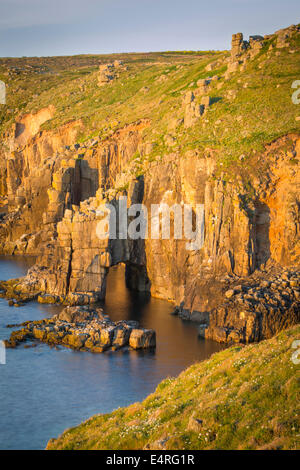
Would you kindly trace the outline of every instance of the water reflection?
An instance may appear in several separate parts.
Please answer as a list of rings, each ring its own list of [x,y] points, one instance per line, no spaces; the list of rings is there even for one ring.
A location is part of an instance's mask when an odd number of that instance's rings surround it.
[[[171,315],[172,305],[166,302],[128,291],[125,286],[124,273],[121,268],[112,268],[109,276],[106,302],[104,308],[113,320],[126,319],[137,319],[142,326],[154,328],[157,332],[157,347],[155,352],[147,351],[120,351],[97,354],[78,352],[61,347],[53,348],[39,342],[35,348],[26,349],[22,346],[7,351],[7,364],[0,367],[0,449],[43,449],[50,438],[58,435],[65,429],[81,422],[94,414],[108,412],[120,406],[125,406],[143,399],[154,390],[158,383],[166,377],[176,375],[193,362],[206,358],[221,348],[217,343],[198,340],[196,326],[182,321]],[[0,340],[9,337],[10,331],[6,325],[50,316],[62,307],[31,302],[20,308],[8,307],[6,300],[0,298]],[[30,264],[29,260],[10,260],[6,258],[0,260],[0,279],[22,276]]]

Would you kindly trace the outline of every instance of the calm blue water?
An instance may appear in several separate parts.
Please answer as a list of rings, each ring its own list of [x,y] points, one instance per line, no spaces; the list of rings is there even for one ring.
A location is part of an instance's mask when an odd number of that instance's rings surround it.
[[[24,345],[6,351],[6,365],[0,365],[0,449],[44,449],[50,437],[56,437],[67,428],[78,424],[94,414],[107,412],[143,399],[154,390],[158,383],[166,377],[176,375],[193,362],[207,358],[214,352],[222,348],[219,344],[198,339],[196,326],[190,323],[184,323],[176,317],[171,316],[172,306],[166,302],[128,291],[125,286],[123,268],[111,268],[109,276],[105,311],[113,320],[124,319],[139,319],[141,326],[154,328],[157,333],[157,347],[155,352],[122,351],[99,354],[84,352],[77,352],[64,348],[51,348],[43,343],[31,348],[24,348]],[[62,307],[41,305],[37,303],[30,303],[20,308],[9,307],[6,300],[0,298],[0,339],[8,338],[11,331],[6,325],[50,316]],[[7,279],[22,275],[28,267],[28,262],[24,260],[0,258],[0,279]]]

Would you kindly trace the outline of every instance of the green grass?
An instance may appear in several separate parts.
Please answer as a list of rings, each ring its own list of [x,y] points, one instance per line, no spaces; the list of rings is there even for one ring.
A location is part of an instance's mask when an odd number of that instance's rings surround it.
[[[243,347],[236,346],[215,354],[208,360],[193,365],[176,378],[168,378],[158,385],[157,390],[143,402],[134,404],[126,408],[121,408],[109,414],[95,416],[79,426],[66,430],[58,439],[49,441],[48,449],[112,449],[127,450],[149,448],[158,449],[162,440],[165,449],[300,449],[299,408],[299,365],[294,364],[291,360],[293,341],[300,338],[300,326],[296,326],[267,341]],[[201,420],[202,424],[197,424],[195,419]]]

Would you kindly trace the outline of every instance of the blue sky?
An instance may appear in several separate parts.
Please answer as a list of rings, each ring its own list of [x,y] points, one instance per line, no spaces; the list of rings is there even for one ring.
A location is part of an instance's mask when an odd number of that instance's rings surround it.
[[[67,55],[85,53],[101,53],[143,51],[229,49],[232,33],[243,32],[246,38],[251,34],[266,34],[288,25],[300,23],[300,4],[299,0],[161,0],[0,0],[0,56],[26,56]]]

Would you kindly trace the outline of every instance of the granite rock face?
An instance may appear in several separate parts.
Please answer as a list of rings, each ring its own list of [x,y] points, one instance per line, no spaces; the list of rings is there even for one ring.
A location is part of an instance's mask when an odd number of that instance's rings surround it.
[[[7,347],[12,348],[25,341],[29,341],[38,340],[53,345],[60,345],[73,349],[98,353],[108,350],[117,350],[126,346],[135,349],[155,348],[156,344],[156,336],[154,330],[139,328],[138,322],[132,321],[126,321],[112,322],[107,315],[103,314],[102,308],[93,309],[85,307],[66,307],[60,314],[54,315],[51,319],[47,319],[31,322],[29,321],[22,324],[23,328],[12,333],[9,340],[5,342]]]
[[[127,68],[123,65],[123,62],[119,60],[115,60],[113,63],[103,64],[102,63],[99,67],[98,80],[98,86],[100,87],[105,85],[109,83],[118,77],[119,70],[123,70]]]
[[[290,266],[292,275],[299,263],[299,207],[297,203],[299,192],[299,168],[289,164],[290,158],[300,155],[300,139],[292,135],[293,148],[289,154],[281,150],[286,144],[285,138],[273,144],[266,150],[264,157],[269,163],[268,168],[260,178],[253,178],[253,199],[247,199],[243,183],[226,183],[220,178],[211,178],[215,168],[214,154],[200,155],[194,152],[187,153],[182,159],[178,154],[171,154],[161,162],[151,163],[141,179],[133,176],[126,192],[119,192],[110,202],[116,209],[117,219],[120,197],[127,196],[127,205],[142,202],[150,213],[151,205],[163,202],[169,205],[187,203],[196,210],[197,203],[204,206],[203,222],[205,230],[203,244],[200,250],[186,250],[187,239],[152,240],[111,239],[109,235],[101,239],[96,235],[99,219],[97,212],[99,205],[108,201],[102,196],[110,192],[109,181],[114,182],[118,177],[115,160],[119,158],[118,151],[110,152],[110,158],[103,167],[99,166],[100,179],[96,195],[72,205],[65,210],[61,220],[57,213],[51,223],[55,228],[51,242],[47,243],[35,266],[29,270],[27,276],[14,283],[9,292],[11,298],[38,297],[41,302],[55,300],[73,305],[91,304],[105,297],[106,277],[110,267],[120,263],[126,263],[126,284],[133,289],[150,291],[153,296],[170,300],[179,305],[180,316],[197,321],[210,327],[205,328],[205,336],[220,341],[251,341],[266,337],[278,328],[299,321],[299,297],[296,290],[289,294],[289,301],[264,307],[260,300],[258,312],[244,295],[243,299],[247,304],[245,318],[240,319],[241,303],[237,303],[234,289],[230,285],[259,271],[270,273],[274,266]],[[127,136],[128,155],[138,147],[138,136]],[[94,152],[106,159],[106,152],[112,148],[110,143],[104,150],[99,148]],[[69,190],[69,186],[60,185],[54,189],[60,193]],[[249,327],[250,322],[258,330],[255,334]],[[225,290],[224,277],[229,276]],[[107,175],[101,180],[102,170]]]
[[[232,285],[230,290],[225,291],[225,301],[211,312],[209,316],[209,325],[202,324],[199,328],[199,336],[227,343],[233,342],[248,343],[270,338],[282,330],[300,322],[300,279],[299,272],[294,272],[287,269],[281,271],[278,267],[265,273],[261,272],[253,275],[246,279],[239,279],[239,284]]]
[[[236,303],[235,284],[257,272],[264,272],[266,279],[273,269],[288,269],[291,276],[296,275],[299,268],[299,207],[300,179],[299,166],[292,163],[300,159],[300,135],[283,136],[266,147],[259,157],[262,164],[259,172],[253,163],[241,173],[228,178],[217,169],[217,152],[209,148],[184,152],[172,151],[175,139],[171,132],[179,126],[189,127],[205,117],[205,111],[212,103],[209,93],[212,80],[219,80],[217,75],[198,81],[196,90],[183,93],[182,102],[184,119],[175,119],[169,124],[170,131],[163,140],[168,152],[152,161],[145,161],[142,168],[135,155],[150,155],[156,145],[151,141],[143,141],[143,132],[149,125],[149,120],[143,119],[118,130],[104,140],[91,139],[83,144],[76,143],[82,122],[74,121],[54,131],[40,131],[40,126],[56,112],[51,108],[23,117],[6,137],[7,150],[2,150],[1,160],[0,196],[6,199],[7,207],[0,217],[0,254],[36,255],[37,261],[24,278],[0,286],[12,301],[36,298],[41,302],[59,302],[71,305],[92,304],[105,298],[106,280],[110,267],[123,262],[126,266],[126,281],[129,288],[150,292],[154,296],[174,302],[182,317],[196,320],[206,326],[206,337],[245,341],[261,339],[285,324],[280,317],[285,315],[288,323],[297,321],[299,300],[297,292],[290,293],[285,313],[281,314],[281,300],[272,314],[267,307],[258,313],[250,305],[244,320],[240,318],[240,304]],[[150,215],[152,204],[166,204],[169,208],[189,204],[201,227],[201,244],[194,250],[188,238],[175,239],[172,230],[170,239],[132,239],[120,236],[121,229],[117,225],[115,238],[108,231],[105,237],[99,237],[98,229],[102,219],[98,207],[111,203],[119,220],[120,202],[125,196],[127,209],[134,204],[143,204]],[[252,36],[245,42],[241,33],[233,36],[231,55],[228,60],[225,78],[241,68],[264,47],[266,38]],[[101,84],[107,83],[121,73],[123,65],[114,63],[100,66],[99,77]],[[274,40],[289,42],[289,29],[275,33]],[[252,317],[254,326],[260,321],[259,333],[245,333]],[[145,341],[137,335],[134,341],[138,344]],[[218,67],[218,62],[211,64],[210,71]],[[195,96],[200,96],[202,105],[196,103]],[[126,341],[120,332],[119,343]],[[126,230],[133,218],[128,216]],[[222,282],[228,276],[228,283]]]

